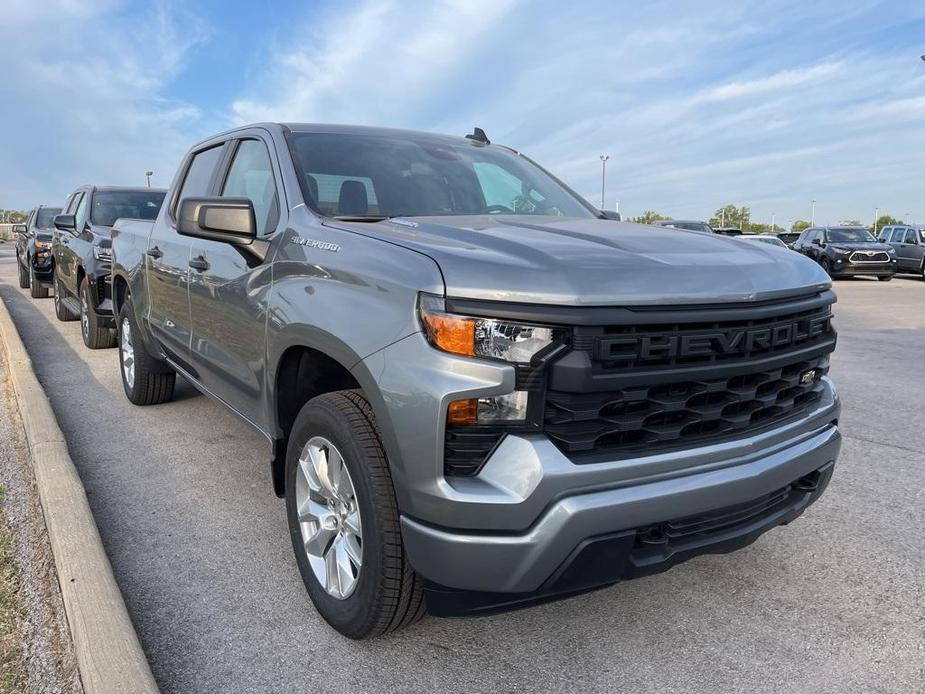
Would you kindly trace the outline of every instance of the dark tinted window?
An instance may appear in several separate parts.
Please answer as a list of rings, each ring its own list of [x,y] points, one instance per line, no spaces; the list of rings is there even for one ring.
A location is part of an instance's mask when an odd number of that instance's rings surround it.
[[[222,145],[218,145],[195,154],[186,173],[184,181],[175,204],[186,197],[200,197],[208,195],[212,177],[217,167],[223,150]]]
[[[155,220],[165,196],[164,191],[99,191],[94,194],[91,218],[95,225],[112,226],[118,218],[123,218]]]
[[[917,244],[917,232],[913,229],[907,229],[905,237],[905,243],[910,244]]]
[[[35,220],[35,228],[48,229],[53,228],[53,218],[61,212],[61,208],[55,208],[45,207],[38,210]]]
[[[276,189],[269,154],[265,145],[259,140],[244,140],[239,144],[225,182],[222,193],[222,197],[248,198],[253,203],[258,233],[262,235],[275,228],[278,218],[278,207]]]
[[[502,147],[481,145],[473,142],[395,134],[371,135],[319,133],[294,133],[289,138],[296,167],[302,174],[307,197],[325,215],[358,217],[490,214],[541,215],[589,217],[596,216],[586,205],[526,158]],[[336,183],[336,192],[321,189]]]
[[[832,228],[827,230],[826,235],[826,241],[830,243],[858,243],[875,242],[874,237],[866,229],[854,228]]]

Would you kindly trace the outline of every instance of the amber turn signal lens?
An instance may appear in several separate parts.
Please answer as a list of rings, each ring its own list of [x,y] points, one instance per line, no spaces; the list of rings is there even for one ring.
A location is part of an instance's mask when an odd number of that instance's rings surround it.
[[[422,312],[421,316],[425,328],[432,343],[439,348],[448,352],[468,356],[475,356],[475,321],[457,316],[436,313]]]
[[[447,420],[447,424],[464,425],[473,425],[478,423],[478,399],[468,399],[451,402],[448,407]]]

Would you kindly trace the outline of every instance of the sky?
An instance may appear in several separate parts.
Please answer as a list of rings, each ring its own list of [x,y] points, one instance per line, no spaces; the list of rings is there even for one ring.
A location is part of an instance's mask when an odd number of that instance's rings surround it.
[[[816,222],[872,221],[876,211],[925,222],[925,61],[925,2],[845,0],[722,2],[625,2],[621,0],[330,0],[228,3],[219,1],[3,0],[0,10],[0,208],[26,209],[37,204],[58,204],[79,184],[139,185],[153,169],[152,185],[168,186],[182,154],[198,140],[235,125],[266,120],[366,124],[463,134],[481,126],[491,139],[519,149],[551,170],[594,204],[601,206],[601,154],[608,155],[605,206],[632,217],[650,209],[675,218],[705,219],[725,203],[751,207],[753,221],[782,224],[810,217],[811,200],[816,200]]]

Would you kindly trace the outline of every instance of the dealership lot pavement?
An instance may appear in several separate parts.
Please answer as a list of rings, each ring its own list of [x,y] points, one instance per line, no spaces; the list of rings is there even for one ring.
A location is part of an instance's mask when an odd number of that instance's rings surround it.
[[[178,384],[176,402],[143,410],[129,405],[122,392],[115,350],[92,352],[81,344],[78,324],[55,321],[51,299],[35,301],[18,288],[8,243],[0,245],[0,295],[10,309],[49,396],[82,477],[108,553],[156,678],[164,691],[459,691],[518,690],[828,692],[862,691],[925,692],[925,432],[925,281],[903,277],[887,284],[864,280],[836,282],[839,347],[832,368],[845,404],[843,454],[828,493],[802,518],[733,555],[700,558],[662,574],[558,603],[484,619],[425,621],[392,637],[357,644],[340,637],[317,616],[304,593],[290,550],[283,503],[272,494],[265,440],[186,384]]]

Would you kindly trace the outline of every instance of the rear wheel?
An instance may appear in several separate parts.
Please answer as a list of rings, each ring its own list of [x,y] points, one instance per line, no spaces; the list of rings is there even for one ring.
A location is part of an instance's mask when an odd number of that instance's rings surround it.
[[[30,261],[29,266],[29,273],[30,295],[33,298],[48,298],[49,294],[49,288],[39,282],[35,275],[34,269]]]
[[[55,271],[54,278],[54,304],[56,317],[61,321],[71,321],[76,320],[79,316],[71,311],[64,302],[66,292],[60,279]]]
[[[118,315],[118,323],[120,370],[125,394],[132,403],[141,406],[160,404],[171,399],[174,391],[176,374],[168,365],[152,356],[146,349],[137,326],[129,295],[123,302]]]
[[[376,636],[407,626],[421,618],[425,610],[422,581],[407,561],[402,544],[397,506],[389,468],[369,403],[356,391],[339,391],[318,396],[305,404],[297,417],[289,439],[286,466],[286,502],[291,538],[299,569],[309,596],[323,618],[342,634],[354,640]]]
[[[30,288],[30,276],[27,270],[23,266],[20,256],[17,253],[18,280],[20,288]]]
[[[92,301],[90,295],[90,285],[84,281],[80,288],[81,311],[80,316],[82,337],[85,345],[91,349],[106,349],[116,345],[114,330],[100,325],[98,316],[92,308]]]
[[[893,276],[891,275],[889,276],[878,276],[878,280],[882,282],[888,282],[892,280]]]

